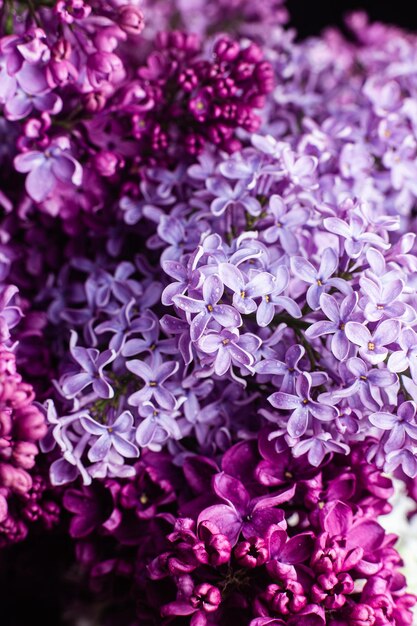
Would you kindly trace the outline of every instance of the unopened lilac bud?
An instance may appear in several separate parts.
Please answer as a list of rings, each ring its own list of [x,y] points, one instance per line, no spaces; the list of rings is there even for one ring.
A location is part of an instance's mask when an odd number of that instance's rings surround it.
[[[238,57],[240,51],[240,47],[238,43],[228,38],[222,37],[216,43],[214,47],[214,53],[220,61],[228,62],[233,61]]]
[[[198,533],[202,541],[196,544],[193,548],[194,553],[197,559],[202,563],[207,563],[216,567],[228,562],[230,560],[231,552],[230,542],[225,535],[221,534],[215,526],[209,522],[202,522],[199,526]]]
[[[245,61],[249,63],[256,63],[260,61],[263,57],[263,52],[261,48],[256,44],[252,42],[245,48],[240,52],[240,58]]]
[[[25,441],[19,441],[14,445],[12,455],[13,460],[15,464],[27,470],[32,468],[35,464],[35,458],[38,453],[38,449],[36,445],[32,443]]]
[[[109,151],[103,151],[93,156],[93,164],[98,174],[104,177],[110,177],[114,175],[118,169],[121,163],[119,158],[113,153]]]
[[[18,439],[22,439],[26,441],[37,441],[41,439],[46,435],[47,429],[44,416],[35,405],[29,405],[18,410],[15,417],[14,428],[15,434]]]
[[[197,155],[201,153],[204,147],[204,139],[199,135],[194,133],[189,135],[185,137],[185,145],[187,153],[193,155]]]
[[[234,549],[234,555],[236,560],[239,565],[250,568],[258,567],[264,564],[268,558],[268,550],[265,541],[258,537],[253,537],[248,540],[238,543]]]
[[[16,409],[21,409],[31,404],[35,397],[35,394],[33,388],[29,383],[19,382],[15,390],[13,397],[11,401],[11,405]]]
[[[136,7],[132,5],[126,5],[119,8],[117,21],[121,29],[131,36],[140,35],[145,27],[145,23],[143,13]]]
[[[53,527],[58,523],[60,515],[60,508],[58,504],[52,501],[50,501],[43,504],[42,511],[42,518],[44,523],[48,529]]]
[[[60,37],[53,45],[51,50],[52,58],[58,61],[68,60],[71,56],[72,48],[71,43],[66,39]]]
[[[4,349],[0,349],[0,382],[3,375],[16,375],[16,359],[14,353]]]
[[[3,494],[0,494],[0,523],[1,523],[7,518],[8,512],[8,507],[7,500]]]
[[[31,522],[35,522],[36,521],[41,517],[42,511],[41,507],[35,502],[33,502],[29,501],[23,510],[23,514],[26,519]]]
[[[10,434],[12,426],[11,410],[7,408],[2,408],[0,411],[0,437],[4,437]]]
[[[101,111],[104,107],[107,100],[103,92],[98,91],[94,91],[89,93],[84,96],[84,105],[86,110],[90,113],[95,113]]]
[[[28,492],[32,485],[32,478],[23,468],[16,468],[8,464],[1,463],[0,466],[0,484],[17,493],[22,495]]]
[[[124,77],[124,70],[122,62],[118,56],[112,52],[104,51],[99,51],[89,56],[87,62],[87,74],[91,83],[94,88],[100,87],[101,83],[106,82],[111,83],[115,83]]]
[[[198,84],[198,78],[193,68],[187,68],[179,75],[178,82],[182,89],[187,93],[192,91]]]
[[[335,573],[323,574],[318,577],[317,583],[312,586],[311,594],[314,601],[323,604],[325,608],[334,610],[342,607],[346,601],[346,595],[352,593],[354,586],[353,580],[349,574],[343,572],[336,575]]]
[[[246,61],[240,61],[234,69],[233,74],[234,79],[239,83],[247,80],[253,76],[254,68],[253,64]]]
[[[41,118],[30,118],[26,120],[23,126],[23,130],[24,134],[27,138],[33,139],[40,140],[46,131],[50,128],[51,124],[51,120],[50,115],[46,113],[42,113]]]
[[[259,91],[263,94],[267,94],[271,92],[274,86],[274,74],[273,69],[270,63],[266,61],[257,64],[255,69],[254,76],[259,88]]]
[[[360,604],[353,607],[349,616],[349,626],[374,626],[376,619],[374,609],[370,606],[366,604]]]
[[[221,602],[221,593],[219,589],[207,583],[202,583],[195,588],[190,600],[191,605],[195,608],[209,613],[216,611]]]
[[[72,24],[76,20],[80,20],[85,19],[89,15],[91,11],[91,7],[82,0],[58,0],[54,8],[56,13],[62,21],[68,24]]]

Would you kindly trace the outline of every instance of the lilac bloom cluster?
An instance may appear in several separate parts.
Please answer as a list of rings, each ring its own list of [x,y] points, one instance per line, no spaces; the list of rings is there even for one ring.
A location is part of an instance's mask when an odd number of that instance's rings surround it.
[[[273,28],[285,24],[289,21],[290,16],[284,0],[264,0],[264,2],[255,2],[248,0],[234,0],[230,2],[226,0],[219,0],[207,4],[200,0],[173,0],[172,2],[145,0],[140,4],[146,19],[146,28],[143,33],[144,38],[151,40],[161,29],[169,29],[172,23],[179,24],[184,31],[196,33],[203,37],[209,36],[214,32],[229,33],[250,39],[259,43],[264,43]],[[147,19],[148,14],[153,19]]]
[[[75,201],[71,196],[82,196],[83,187],[89,187],[96,201],[95,209],[102,204],[106,195],[134,180],[137,169],[146,162],[173,164],[183,153],[198,154],[208,141],[223,150],[233,151],[242,145],[235,133],[238,128],[251,132],[260,127],[261,119],[254,111],[264,105],[266,96],[273,88],[272,66],[264,59],[260,47],[248,41],[241,44],[225,36],[203,44],[196,35],[179,32],[160,32],[151,47],[142,40],[144,17],[136,2],[89,2],[64,0],[51,6],[42,4],[38,12],[23,3],[18,12],[5,4],[3,18],[11,32],[0,39],[0,103],[5,119],[6,133],[19,126],[13,163],[13,170],[25,175],[25,192],[13,193],[13,198],[25,213],[30,203],[48,214],[68,216],[68,202],[82,211],[87,208],[84,197]],[[136,54],[128,54],[129,45],[139,49]]]
[[[260,433],[259,448],[254,440],[237,443],[224,454],[220,468],[210,459],[195,455],[187,458],[181,468],[175,467],[168,455],[147,452],[137,464],[135,477],[118,484],[111,480],[105,484],[106,498],[93,486],[67,489],[63,503],[71,514],[70,531],[77,543],[77,553],[95,594],[130,582],[131,587],[124,598],[119,599],[133,624],[169,623],[176,618],[185,618],[192,626],[241,623],[253,626],[309,625],[346,626],[395,624],[403,626],[411,625],[413,597],[405,592],[403,579],[397,568],[402,564],[394,547],[395,537],[387,534],[374,518],[390,509],[388,499],[393,491],[391,481],[365,462],[361,445],[350,454],[318,469],[293,460],[291,455],[277,453],[265,430]],[[116,623],[104,608],[99,617],[111,625]],[[134,578],[130,574],[138,568],[147,570],[147,575]],[[99,549],[105,537],[108,550]],[[141,599],[136,603],[128,600],[129,595]]]
[[[348,197],[337,204],[326,198],[320,185],[319,163],[317,157],[295,153],[289,144],[255,134],[250,147],[212,165],[211,175],[203,179],[201,169],[209,163],[200,158],[201,166],[192,165],[187,174],[197,182],[189,201],[190,207],[199,206],[206,225],[198,247],[190,253],[177,254],[176,265],[163,260],[162,268],[177,281],[164,289],[162,303],[174,306],[179,319],[168,314],[161,320],[162,328],[176,336],[185,363],[194,364],[193,379],[226,377],[253,390],[256,381],[262,391],[253,401],[253,409],[277,426],[272,435],[281,451],[290,447],[296,457],[306,454],[313,465],[319,465],[329,452],[348,453],[351,443],[373,436],[377,441],[367,456],[389,472],[399,467],[412,478],[417,474],[415,435],[417,393],[414,358],[416,339],[415,291],[412,280],[417,264],[413,250],[414,234],[398,235],[399,219],[377,212],[366,203]],[[183,223],[195,218],[192,208]],[[188,325],[189,340],[185,344]]]
[[[15,351],[16,345],[11,337],[22,317],[22,312],[18,304],[17,287],[9,285],[0,289],[0,477],[0,547],[4,547],[23,540],[33,524],[50,530],[58,521],[59,507],[46,491],[47,481],[35,467],[36,458],[39,452],[38,444],[46,432],[45,420],[41,410],[34,402],[35,394],[32,386],[24,380],[17,370]]]
[[[63,0],[51,4],[43,3],[36,9],[27,3],[5,4],[2,8],[2,36],[0,40],[0,103],[8,128],[12,129],[15,122],[20,123],[20,133],[16,143],[19,153],[14,160],[14,166],[18,172],[26,173],[26,192],[35,203],[42,203],[60,190],[74,192],[85,179],[80,160],[84,160],[80,143],[76,136],[80,131],[71,132],[72,125],[77,126],[80,119],[104,108],[127,77],[129,68],[120,49],[126,41],[137,41],[144,26],[144,18],[135,1],[114,3],[108,2],[89,3],[82,0]]]

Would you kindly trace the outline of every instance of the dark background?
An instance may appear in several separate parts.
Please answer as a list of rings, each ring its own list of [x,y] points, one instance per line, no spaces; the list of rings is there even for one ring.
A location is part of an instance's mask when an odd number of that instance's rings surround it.
[[[412,31],[417,31],[417,0],[368,0],[360,1],[350,0],[346,1],[334,0],[287,0],[287,5],[292,19],[290,24],[296,28],[301,38],[311,35],[317,35],[327,26],[334,25],[342,27],[344,14],[353,10],[363,9],[369,14],[373,21],[380,21],[397,25]],[[263,0],[252,0],[255,2]]]

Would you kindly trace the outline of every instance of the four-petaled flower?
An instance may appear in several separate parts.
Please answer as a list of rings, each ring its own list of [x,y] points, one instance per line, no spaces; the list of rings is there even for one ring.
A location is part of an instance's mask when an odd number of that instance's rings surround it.
[[[268,399],[274,408],[292,411],[287,424],[287,430],[290,437],[297,438],[301,437],[306,431],[309,424],[309,419],[310,415],[317,420],[325,422],[331,422],[338,416],[338,412],[336,408],[312,400],[310,394],[312,383],[311,375],[308,373],[301,373],[297,378],[295,386],[297,395],[288,394],[283,392],[276,392],[270,395]]]
[[[331,248],[326,248],[323,253],[320,265],[318,270],[306,259],[299,256],[291,257],[291,269],[295,276],[305,282],[310,284],[306,296],[307,303],[313,310],[317,310],[320,306],[320,295],[333,286],[347,295],[351,292],[351,288],[349,284],[341,278],[335,277],[331,278],[338,269],[339,259],[335,251]]]
[[[268,243],[274,243],[278,240],[286,253],[290,255],[298,254],[299,249],[299,243],[297,238],[293,231],[296,227],[305,224],[308,218],[309,214],[308,210],[302,207],[296,207],[289,209],[282,198],[277,195],[272,195],[269,200],[268,212],[268,216],[270,215],[274,218],[274,223],[266,228],[262,233],[264,240]]]
[[[306,331],[306,335],[310,340],[328,334],[333,334],[331,341],[331,350],[333,354],[338,360],[342,361],[346,359],[348,355],[350,345],[345,333],[345,327],[347,322],[353,318],[354,311],[358,300],[357,294],[353,291],[351,295],[346,296],[339,305],[337,301],[332,295],[324,293],[320,296],[320,308],[330,321],[319,321],[311,325]]]
[[[392,372],[403,372],[409,367],[413,382],[417,384],[417,334],[411,327],[403,329],[398,338],[397,342],[402,349],[399,351],[394,351],[390,356],[388,360],[388,369]]]
[[[378,284],[369,278],[363,277],[360,281],[360,285],[362,290],[366,295],[360,299],[359,303],[367,320],[373,322],[379,321],[383,317],[393,318],[397,319],[402,317],[406,311],[405,303],[398,301],[404,287],[404,283],[398,279],[391,280],[385,284],[384,282]]]
[[[350,218],[349,223],[337,217],[328,217],[323,220],[323,224],[328,231],[337,235],[344,239],[344,247],[347,254],[350,258],[355,259],[359,257],[367,244],[372,245],[385,250],[389,249],[389,244],[385,241],[377,234],[366,231],[367,226],[363,219],[360,215],[353,213]]]
[[[255,312],[258,306],[254,298],[259,298],[272,293],[275,287],[275,280],[273,275],[267,272],[256,272],[250,271],[248,281],[237,267],[229,263],[223,263],[219,265],[219,275],[224,284],[233,291],[233,305],[241,314],[249,314]]]
[[[92,385],[93,390],[100,398],[111,399],[114,395],[114,391],[108,379],[104,373],[104,368],[116,358],[116,352],[113,350],[106,350],[101,353],[96,349],[92,348],[85,348],[76,345],[78,337],[76,332],[72,330],[70,341],[70,353],[76,363],[80,366],[82,371],[70,372],[64,374],[61,378],[60,383],[64,396],[69,399],[73,399],[88,386]]]
[[[374,365],[383,362],[388,354],[388,349],[386,346],[392,344],[397,340],[401,326],[399,321],[389,319],[381,322],[372,334],[366,326],[360,323],[351,321],[346,324],[345,333],[348,339],[359,347],[359,352],[362,358]]]
[[[240,338],[237,330],[222,329],[220,332],[210,331],[198,340],[198,345],[202,352],[211,355],[215,355],[214,362],[214,371],[219,376],[223,376],[229,369],[232,364],[239,366],[250,367],[254,362],[254,356],[247,350],[245,350],[245,337],[248,338],[246,334]],[[257,337],[252,336],[254,343],[259,345],[260,342]]]
[[[182,295],[173,296],[173,302],[181,309],[189,313],[197,314],[192,321],[191,326],[191,340],[198,341],[203,334],[209,322],[213,319],[222,326],[228,328],[234,328],[239,327],[242,323],[241,316],[232,306],[223,304],[217,304],[223,295],[224,287],[220,278],[216,273],[207,277],[204,282],[202,288],[202,300],[197,299]]]
[[[178,370],[179,366],[178,362],[162,362],[158,354],[149,362],[141,361],[137,359],[125,362],[128,370],[143,380],[145,384],[141,389],[131,394],[128,400],[129,404],[133,406],[137,406],[154,398],[157,403],[164,409],[174,409],[176,402],[174,395],[164,386],[164,382]]]
[[[416,405],[414,402],[406,401],[399,406],[395,414],[381,411],[382,412],[373,413],[368,417],[371,424],[385,431],[389,431],[388,436],[384,444],[384,448],[387,453],[402,449],[405,445],[407,440],[417,441]]]
[[[17,171],[24,173],[28,173],[25,184],[27,192],[31,198],[37,202],[42,202],[52,193],[59,181],[68,184],[79,186],[82,181],[82,167],[71,154],[69,139],[64,137],[60,137],[55,139],[44,152],[36,151],[30,151],[17,155],[14,162]]]
[[[272,524],[283,525],[284,521],[283,510],[274,507],[279,504],[290,500],[296,488],[293,486],[282,491],[252,498],[243,483],[234,477],[223,472],[216,475],[213,482],[213,487],[217,496],[228,503],[226,504],[216,504],[205,509],[199,515],[197,524],[208,521],[214,523],[222,534],[226,536],[232,546],[236,544],[241,532],[246,539],[254,536],[262,536]]]
[[[139,450],[130,440],[132,436],[134,419],[130,411],[124,411],[109,425],[99,423],[90,416],[81,417],[80,422],[86,432],[98,437],[91,447],[88,452],[88,457],[91,462],[95,462],[102,461],[109,453],[112,447],[123,457],[132,458],[139,456]]]

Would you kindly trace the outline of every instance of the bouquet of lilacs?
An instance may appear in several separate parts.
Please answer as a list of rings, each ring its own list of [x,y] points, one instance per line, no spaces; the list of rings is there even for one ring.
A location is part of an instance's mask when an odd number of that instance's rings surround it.
[[[0,540],[2,569],[25,581],[14,555],[25,548],[27,561],[35,543],[58,545],[56,558],[66,564],[57,599],[63,623],[108,626],[228,626],[409,626],[416,599],[404,576],[396,536],[384,530],[384,516],[391,512],[395,480],[417,502],[417,258],[413,225],[417,194],[417,84],[415,80],[416,36],[369,21],[362,12],[348,16],[349,41],[334,29],[297,44],[282,1],[183,1],[68,0],[29,2],[5,0],[1,7],[0,72],[1,131],[0,324]]]

